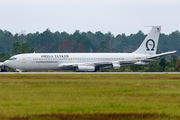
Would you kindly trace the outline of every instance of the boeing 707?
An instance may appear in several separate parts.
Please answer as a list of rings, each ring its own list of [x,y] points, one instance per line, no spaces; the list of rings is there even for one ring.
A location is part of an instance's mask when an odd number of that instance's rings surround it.
[[[147,65],[152,61],[153,61],[162,56],[175,53],[176,51],[167,52],[159,54],[156,54],[158,43],[161,27],[162,26],[152,26],[151,30],[142,43],[138,49],[131,53],[39,53],[19,54],[11,57],[11,58],[0,64],[0,67],[7,66],[12,68],[16,70],[16,71],[31,70],[75,70],[78,72],[96,72],[97,70],[108,69],[120,69],[120,67],[128,66],[133,65]]]

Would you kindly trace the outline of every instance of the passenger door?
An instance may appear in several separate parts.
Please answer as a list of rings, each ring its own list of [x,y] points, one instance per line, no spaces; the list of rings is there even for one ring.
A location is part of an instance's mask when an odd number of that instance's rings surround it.
[[[22,69],[25,69],[26,67],[26,56],[24,55],[22,55]]]

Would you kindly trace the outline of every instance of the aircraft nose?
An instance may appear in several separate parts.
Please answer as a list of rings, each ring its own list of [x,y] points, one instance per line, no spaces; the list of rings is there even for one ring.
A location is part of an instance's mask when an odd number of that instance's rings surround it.
[[[7,66],[9,66],[9,62],[10,63],[7,59],[5,62],[4,60],[4,65]]]

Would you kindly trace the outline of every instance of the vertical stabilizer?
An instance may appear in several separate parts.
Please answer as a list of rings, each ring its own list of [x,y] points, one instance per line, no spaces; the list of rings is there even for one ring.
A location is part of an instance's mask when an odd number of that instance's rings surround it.
[[[141,54],[147,54],[152,55],[156,54],[158,44],[159,36],[161,30],[161,26],[152,26],[152,29],[151,30],[142,43],[139,48],[135,51],[132,53]]]

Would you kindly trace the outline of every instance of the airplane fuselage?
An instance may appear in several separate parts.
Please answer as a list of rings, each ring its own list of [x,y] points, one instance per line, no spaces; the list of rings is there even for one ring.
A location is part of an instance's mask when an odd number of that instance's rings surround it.
[[[94,63],[109,62],[115,63],[121,61],[119,62],[128,61],[132,61],[132,63],[142,60],[149,56],[146,55],[146,56],[142,54],[124,53],[34,53],[30,54],[22,54],[16,55],[11,58],[10,59],[5,61],[5,65],[15,69],[28,70],[65,70],[67,69],[74,70],[77,68],[75,67],[64,67],[62,66],[70,64],[79,65],[86,65],[87,62],[89,66],[91,62],[92,63],[91,66],[95,66]],[[109,67],[110,69],[111,65],[107,65],[106,66],[102,66],[99,68],[101,68]]]

